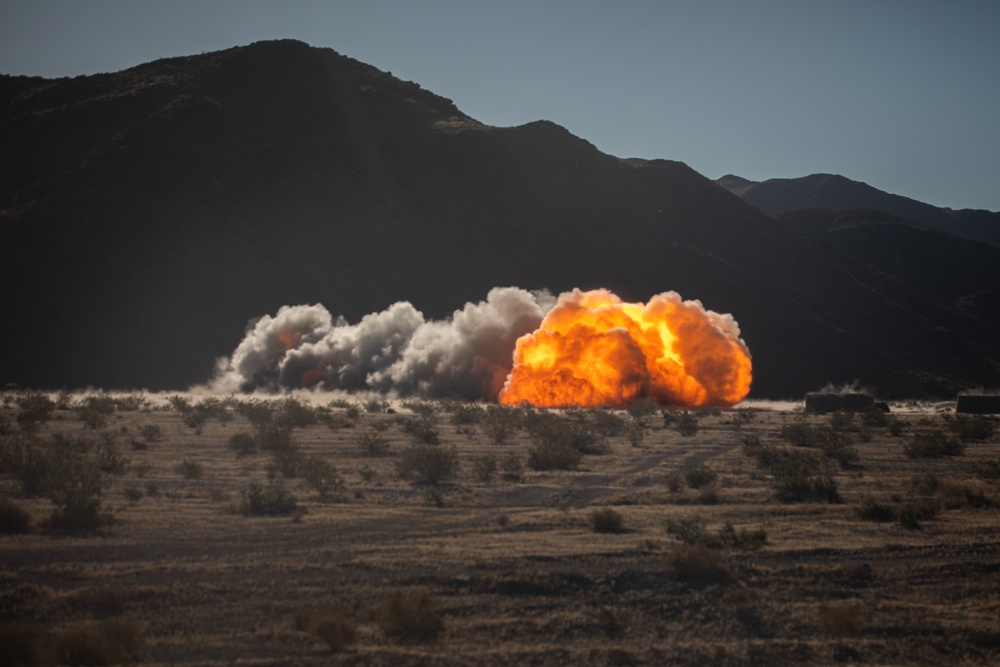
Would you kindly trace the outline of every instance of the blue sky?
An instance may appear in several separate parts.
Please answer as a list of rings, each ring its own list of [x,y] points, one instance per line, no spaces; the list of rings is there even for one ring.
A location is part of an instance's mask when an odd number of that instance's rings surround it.
[[[452,99],[461,110],[483,122],[504,127],[548,118],[614,156],[679,159],[711,179],[732,172],[755,180],[835,172],[893,193],[952,208],[1000,208],[1000,1],[879,0],[830,2],[749,0],[653,1],[530,1],[386,0],[300,1],[0,0],[0,72],[52,77],[115,71],[162,57],[200,53],[267,39],[290,37],[339,51]]]

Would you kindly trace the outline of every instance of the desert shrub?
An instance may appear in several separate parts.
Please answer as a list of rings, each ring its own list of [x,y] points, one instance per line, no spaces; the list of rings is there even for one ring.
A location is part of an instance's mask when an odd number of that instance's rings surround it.
[[[227,447],[233,451],[237,457],[241,457],[249,455],[257,451],[258,442],[255,436],[246,432],[238,432],[231,435],[227,441]]]
[[[36,627],[20,623],[0,622],[0,664],[9,667],[34,667],[44,664],[41,637]]]
[[[307,485],[319,494],[320,498],[326,498],[331,493],[343,490],[344,484],[342,477],[333,465],[327,461],[315,456],[310,456],[303,461],[300,467],[302,476]]]
[[[307,405],[294,398],[287,398],[281,402],[273,417],[274,424],[288,429],[309,427],[319,422],[317,409]]]
[[[901,503],[888,503],[879,501],[867,496],[855,510],[858,517],[864,520],[880,522],[897,522],[908,529],[917,530],[921,528],[920,522],[934,518],[940,512],[941,506],[939,501],[932,499],[921,499],[911,500]]]
[[[0,534],[9,534],[28,533],[31,529],[31,518],[27,511],[22,508],[19,504],[5,497],[0,497]]]
[[[78,418],[87,429],[94,430],[105,428],[107,425],[107,416],[102,413],[85,407],[81,407],[77,411]]]
[[[604,437],[614,437],[623,433],[626,428],[626,420],[614,412],[609,410],[593,410],[591,417],[595,429]]]
[[[588,521],[591,528],[594,532],[609,533],[620,532],[623,528],[623,517],[617,510],[608,507],[593,510],[588,517]]]
[[[834,431],[851,431],[856,430],[855,419],[855,414],[847,411],[838,410],[831,414],[829,420],[829,428]]]
[[[779,499],[787,501],[823,501],[833,503],[841,500],[832,471],[810,452],[791,450],[778,450],[782,451],[768,467],[773,477],[772,485]]]
[[[172,409],[180,413],[184,413],[190,410],[190,403],[186,398],[179,395],[174,395],[167,400]]]
[[[129,461],[122,453],[114,436],[103,432],[97,439],[92,446],[93,456],[100,470],[104,473],[115,475],[123,475],[127,469]]]
[[[258,428],[255,436],[258,448],[263,451],[271,453],[293,451],[296,447],[295,442],[290,428],[275,423],[271,423]]]
[[[520,458],[514,454],[509,454],[502,459],[500,463],[500,469],[502,478],[508,481],[520,482],[523,478],[523,464]]]
[[[475,458],[473,462],[473,473],[474,477],[478,482],[487,483],[492,482],[497,473],[498,469],[496,456],[492,453],[488,453]]]
[[[672,471],[665,476],[663,481],[671,493],[677,493],[683,488],[684,482],[683,476],[677,471]]]
[[[297,497],[291,493],[283,479],[279,478],[270,479],[267,484],[258,481],[252,481],[241,493],[241,499],[239,510],[244,516],[286,516],[295,512],[298,506]]]
[[[182,461],[174,466],[174,471],[186,479],[194,480],[202,478],[204,470],[202,465],[185,457]]]
[[[712,469],[703,463],[699,463],[692,460],[687,460],[683,465],[683,474],[685,481],[690,487],[695,489],[712,484],[717,480],[718,474]]]
[[[389,444],[385,437],[374,431],[365,431],[357,436],[356,441],[359,447],[365,455],[374,457],[386,455],[389,451]]]
[[[452,409],[450,419],[451,423],[456,426],[473,426],[479,424],[484,416],[484,409],[480,406],[475,404],[457,403]]]
[[[454,447],[449,448],[438,446],[422,444],[417,444],[409,447],[402,454],[396,465],[397,472],[401,478],[409,480],[417,484],[424,484],[435,485],[447,480],[454,476],[458,469],[458,455]]]
[[[490,441],[495,444],[503,444],[511,440],[521,425],[521,413],[517,409],[496,405],[489,405],[481,418],[481,424],[484,432]]]
[[[977,462],[974,469],[975,474],[982,479],[992,481],[1000,479],[1000,458],[994,458],[988,460]]]
[[[644,397],[633,401],[627,407],[627,412],[633,421],[646,425],[653,415],[655,415],[658,409],[657,403],[649,397]]]
[[[915,459],[932,458],[941,458],[951,456],[959,456],[964,453],[965,447],[963,443],[939,429],[914,433],[910,440],[903,448],[904,453],[907,457]]]
[[[386,635],[406,641],[423,642],[434,641],[445,628],[444,620],[436,611],[432,598],[426,591],[410,594],[406,594],[399,590],[394,590],[389,594],[376,615],[377,623]]]
[[[54,463],[51,451],[34,437],[21,435],[7,439],[0,461],[0,468],[9,473],[20,483],[23,494],[29,497],[41,495],[46,492],[52,467]]]
[[[583,457],[581,452],[563,441],[542,439],[537,441],[529,447],[527,463],[530,468],[537,471],[554,470],[569,470],[575,468]]]
[[[995,434],[997,427],[996,423],[991,419],[984,416],[976,416],[972,417],[963,415],[958,415],[956,419],[949,424],[950,429],[963,443],[984,441],[989,439]]]
[[[279,475],[289,479],[293,479],[302,476],[306,463],[306,459],[296,445],[290,448],[278,451],[272,452],[270,461],[267,466],[268,476],[273,477]]]
[[[728,522],[715,533],[708,530],[703,521],[699,517],[689,519],[668,519],[666,526],[666,531],[688,545],[701,544],[716,549],[732,549],[748,551],[758,550],[768,541],[765,529],[743,529],[737,530]]]
[[[157,424],[142,424],[138,431],[139,437],[148,444],[153,444],[162,440],[164,436],[161,426]]]
[[[862,611],[853,605],[841,604],[822,604],[818,611],[818,620],[821,628],[825,634],[836,637],[849,637],[858,635],[863,627],[864,621]]]
[[[599,454],[608,451],[608,442],[588,419],[563,419],[551,413],[537,415],[531,421],[530,432],[534,445],[529,452],[529,465],[531,465],[531,452],[541,449],[550,449],[556,454],[565,449],[575,450],[580,454]],[[578,456],[570,468],[580,461]],[[534,468],[538,469],[553,469],[551,468]]]
[[[896,520],[896,507],[887,503],[881,502],[871,497],[865,497],[855,511],[858,517],[864,520],[879,522],[887,522]]]
[[[246,418],[252,427],[258,430],[271,424],[273,419],[274,406],[269,402],[256,400],[252,401],[243,401],[236,404],[236,409],[239,414]]]
[[[107,619],[91,627],[83,627],[67,632],[54,645],[55,656],[60,664],[73,665],[114,665],[131,661],[140,643],[141,635],[139,627],[135,623],[122,619]]]
[[[431,414],[408,417],[400,417],[399,422],[400,428],[403,433],[410,437],[415,444],[437,445],[440,441],[438,427],[438,420],[436,414],[430,413]]]
[[[378,475],[376,470],[367,465],[360,465],[356,469],[363,482],[369,483],[375,480]]]
[[[390,406],[389,402],[380,398],[371,398],[364,403],[363,406],[366,412],[374,414],[387,412]],[[349,408],[354,406],[349,406]]]
[[[131,504],[137,504],[144,496],[143,488],[136,486],[128,486],[123,489],[123,493],[127,501]]]
[[[47,395],[35,392],[19,396],[16,401],[19,409],[16,419],[19,426],[25,433],[35,433],[41,424],[48,422],[57,405]]]
[[[689,437],[695,435],[699,430],[698,417],[694,412],[684,411],[677,413],[672,421],[673,426],[682,436]],[[665,412],[664,415],[669,414]]]
[[[701,543],[677,546],[667,557],[665,563],[667,567],[679,580],[704,585],[715,583],[726,583],[733,580],[733,573],[726,565],[720,551],[711,548]]]
[[[356,641],[357,632],[355,622],[340,612],[331,610],[313,611],[303,610],[296,613],[293,618],[294,627],[298,630],[307,632],[326,643],[332,652],[338,652],[345,649]]]
[[[419,415],[423,417],[428,417],[439,412],[441,406],[436,402],[416,400],[402,402],[401,407],[411,410],[415,414]]]
[[[113,517],[103,511],[101,499],[107,483],[102,473],[101,461],[88,451],[93,441],[86,438],[61,438],[53,442],[54,448],[60,450],[53,453],[46,483],[48,496],[56,507],[47,524],[53,528],[67,530],[94,530],[109,523]]]
[[[932,519],[938,515],[941,509],[940,501],[924,499],[904,503],[899,506],[896,513],[896,517],[901,525],[911,530],[918,530],[922,527],[920,522]]]
[[[861,420],[863,425],[872,428],[885,428],[889,427],[891,419],[891,415],[887,412],[875,406],[868,406],[861,414]]]
[[[141,410],[149,407],[149,402],[147,398],[140,394],[130,394],[111,398],[116,410],[124,412],[132,412]]]
[[[626,435],[629,442],[632,447],[640,447],[647,435],[647,428],[641,423],[633,421],[626,426]]]

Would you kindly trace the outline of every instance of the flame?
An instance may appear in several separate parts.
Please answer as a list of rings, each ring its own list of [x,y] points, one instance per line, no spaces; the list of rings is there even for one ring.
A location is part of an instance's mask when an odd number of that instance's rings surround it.
[[[733,317],[706,310],[699,301],[683,301],[675,291],[654,296],[647,304],[623,302],[609,290],[575,291],[561,295],[555,307],[544,317],[539,329],[516,340],[513,369],[498,399],[505,404],[529,403],[537,407],[624,407],[636,399],[648,397],[663,405],[701,406],[706,405],[734,405],[748,394],[752,378],[751,356]]]

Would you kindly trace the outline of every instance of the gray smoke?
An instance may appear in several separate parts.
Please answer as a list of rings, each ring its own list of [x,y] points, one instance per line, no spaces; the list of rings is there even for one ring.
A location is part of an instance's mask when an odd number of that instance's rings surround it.
[[[332,390],[368,390],[401,396],[495,400],[511,368],[516,338],[535,330],[556,299],[546,292],[531,292],[513,287],[491,289],[485,301],[470,303],[444,321],[428,321],[410,302],[399,302],[380,312],[369,314],[354,325],[333,316],[321,305],[283,306],[274,317],[266,315],[250,326],[243,340],[229,358],[220,359],[209,388],[224,392],[262,390],[276,391],[303,387]]]

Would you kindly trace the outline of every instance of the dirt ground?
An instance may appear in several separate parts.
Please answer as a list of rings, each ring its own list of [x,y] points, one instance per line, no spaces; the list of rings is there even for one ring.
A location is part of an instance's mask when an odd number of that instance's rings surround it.
[[[1000,493],[991,469],[998,461],[998,435],[967,443],[961,455],[911,459],[903,450],[920,432],[948,431],[955,420],[950,404],[892,403],[891,424],[865,426],[861,417],[804,415],[795,404],[760,404],[697,413],[697,433],[679,433],[675,413],[652,413],[638,446],[624,432],[608,436],[606,453],[586,454],[574,470],[534,470],[527,464],[534,439],[521,427],[506,444],[494,444],[482,424],[458,424],[454,405],[393,404],[391,413],[318,395],[307,397],[324,421],[290,430],[300,456],[334,465],[342,482],[324,497],[302,476],[286,481],[298,505],[281,516],[248,516],[240,511],[251,480],[266,482],[275,457],[259,451],[237,457],[229,442],[234,433],[254,433],[251,423],[223,396],[221,412],[195,426],[181,403],[155,394],[86,425],[74,394],[37,427],[36,441],[48,444],[54,432],[114,440],[128,464],[105,479],[101,503],[115,521],[92,532],[47,527],[54,503],[43,495],[28,497],[8,465],[0,478],[0,495],[28,512],[33,527],[25,534],[0,534],[0,619],[7,640],[35,637],[34,664],[56,660],[67,635],[123,625],[136,634],[121,660],[148,665],[835,665],[1000,665]],[[780,499],[769,470],[748,454],[747,442],[799,450],[781,432],[790,424],[839,429],[858,453],[857,460],[830,468],[841,501]],[[442,449],[458,453],[458,473],[436,486],[401,479],[398,465],[414,441],[403,426],[415,410],[429,412]],[[766,536],[766,543],[688,547],[666,524],[694,520],[712,536],[725,527]],[[17,394],[8,394],[0,410],[1,440],[8,451],[22,438]],[[913,521],[861,515],[866,502],[892,508],[933,506],[938,511]],[[603,509],[621,521],[617,529],[594,530],[594,513]],[[693,489],[686,473],[709,470],[710,483]],[[389,451],[374,456],[364,437],[374,438]],[[500,467],[493,476],[481,469],[491,453]],[[558,418],[585,422],[593,416],[576,410]],[[695,566],[715,565],[700,577]],[[503,465],[521,462],[521,474]]]

